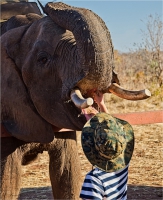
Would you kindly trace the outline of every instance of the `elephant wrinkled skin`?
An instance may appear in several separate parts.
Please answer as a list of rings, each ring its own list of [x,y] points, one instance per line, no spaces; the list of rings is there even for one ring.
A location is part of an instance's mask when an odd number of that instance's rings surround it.
[[[62,3],[47,3],[44,9],[47,16],[42,17],[33,13],[29,13],[25,15],[18,15],[12,17],[1,25],[2,34],[1,39],[1,54],[2,64],[1,69],[2,85],[1,96],[2,124],[4,128],[12,137],[1,137],[2,168],[1,173],[2,200],[13,200],[17,199],[21,183],[21,164],[25,165],[37,158],[37,154],[47,150],[50,158],[49,170],[53,191],[53,195],[55,199],[79,199],[80,183],[81,174],[79,160],[76,143],[76,130],[81,130],[87,119],[81,115],[80,104],[73,102],[76,97],[74,92],[73,96],[73,100],[71,100],[71,93],[77,88],[83,96],[81,99],[91,97],[91,90],[107,91],[110,86],[114,83],[120,83],[114,70],[113,47],[109,31],[101,18],[91,11],[83,8],[72,7]],[[69,128],[69,132],[64,130]]]

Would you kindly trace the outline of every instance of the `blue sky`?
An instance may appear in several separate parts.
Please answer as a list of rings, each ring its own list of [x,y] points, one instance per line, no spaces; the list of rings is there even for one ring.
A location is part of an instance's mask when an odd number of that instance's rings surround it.
[[[141,21],[147,22],[148,16],[152,14],[154,17],[156,13],[157,14],[163,19],[163,1],[161,0],[157,1],[157,0],[150,1],[144,0],[145,1],[136,0],[138,1],[130,0],[123,1],[121,0],[109,0],[101,1],[93,0],[89,1],[83,0],[84,1],[70,0],[63,0],[61,1],[72,6],[81,7],[87,8],[93,11],[97,14],[103,19],[107,26],[111,34],[112,40],[114,47],[114,49],[118,50],[122,52],[128,52],[130,48],[131,49],[134,49],[134,43],[139,44],[141,43],[142,39],[141,29],[145,30],[146,28],[145,24]],[[48,1],[44,0],[40,0],[40,1],[44,6]]]

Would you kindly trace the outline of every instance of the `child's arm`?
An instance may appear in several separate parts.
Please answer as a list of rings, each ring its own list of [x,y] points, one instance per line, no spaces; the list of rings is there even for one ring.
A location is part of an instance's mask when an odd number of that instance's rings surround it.
[[[104,97],[103,93],[99,92],[98,93],[94,93],[94,100],[98,105],[100,109],[101,112],[104,112],[109,113],[107,108],[104,102]]]
[[[101,112],[104,112],[109,113],[107,108],[104,102],[104,95],[100,92],[96,93],[94,93],[94,100],[98,105],[100,109]],[[96,114],[99,112],[94,108],[91,106],[85,109],[82,109],[82,111],[86,118],[88,120]]]

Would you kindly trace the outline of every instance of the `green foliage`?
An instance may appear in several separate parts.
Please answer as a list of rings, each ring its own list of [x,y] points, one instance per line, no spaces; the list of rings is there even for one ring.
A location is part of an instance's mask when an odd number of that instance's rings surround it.
[[[149,64],[150,66],[150,67],[155,69],[156,68],[160,65],[159,64],[157,60],[152,60],[152,62],[151,60]]]
[[[163,85],[159,87],[153,84],[151,84],[150,89],[152,93],[152,96],[155,97],[159,98],[161,102],[163,99]]]

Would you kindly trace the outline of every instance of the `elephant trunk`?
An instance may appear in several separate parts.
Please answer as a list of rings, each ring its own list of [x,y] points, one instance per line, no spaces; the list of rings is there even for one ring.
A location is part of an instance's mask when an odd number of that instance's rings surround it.
[[[58,3],[50,3],[46,4],[45,9],[46,12],[50,17],[56,23],[60,26],[72,32],[74,36],[76,41],[77,51],[76,58],[77,56],[77,68],[79,71],[77,77],[75,81],[76,86],[81,90],[82,94],[86,93],[87,90],[94,88],[101,90],[108,88],[110,85],[112,80],[113,58],[113,48],[110,34],[105,24],[101,18],[97,15],[91,11],[83,8],[78,8],[69,6],[60,2]]]

